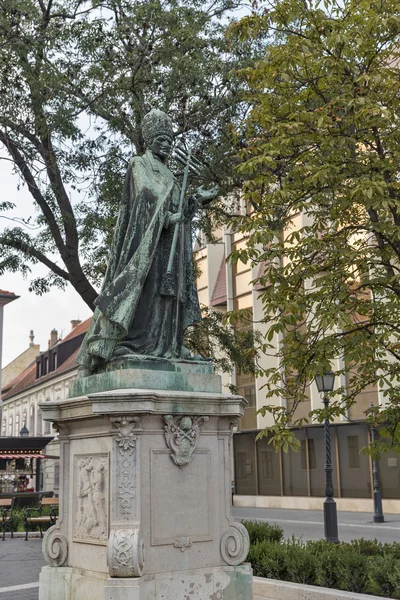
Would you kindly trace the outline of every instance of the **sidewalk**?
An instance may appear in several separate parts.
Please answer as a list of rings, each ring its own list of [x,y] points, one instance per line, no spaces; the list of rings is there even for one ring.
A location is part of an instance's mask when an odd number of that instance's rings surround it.
[[[12,539],[0,540],[0,600],[38,600],[38,583],[40,570],[45,564],[41,550],[42,542],[41,538],[29,539],[26,541],[22,538]]]
[[[284,509],[233,507],[233,515],[242,520],[258,520],[280,525],[284,531],[285,538],[289,538],[293,535],[304,540],[316,540],[324,538],[323,511]],[[400,515],[391,514],[385,515],[385,523],[373,523],[373,513],[346,512],[337,512],[339,541],[350,541],[357,538],[376,539],[384,544],[400,540]]]

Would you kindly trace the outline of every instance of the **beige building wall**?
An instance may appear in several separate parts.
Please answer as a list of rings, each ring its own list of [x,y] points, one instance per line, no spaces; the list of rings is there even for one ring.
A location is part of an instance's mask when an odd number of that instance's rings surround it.
[[[226,304],[215,308],[228,311],[249,308],[253,311],[253,327],[265,335],[269,325],[262,323],[263,311],[260,290],[255,288],[251,282],[260,275],[258,265],[253,268],[240,262],[233,266],[228,260],[225,265],[226,273]],[[201,304],[209,306],[218,275],[222,257],[227,257],[235,249],[246,247],[246,237],[226,229],[217,244],[203,243],[202,248],[195,253],[195,258],[201,270],[201,274],[198,280],[199,297]],[[231,374],[223,374],[224,385],[235,384],[250,403],[245,411],[245,416],[240,425],[240,429],[262,429],[273,424],[273,416],[267,412],[264,417],[256,412],[266,404],[265,376],[251,380],[251,376],[242,376],[233,368]],[[351,407],[346,416],[335,419],[336,423],[365,419],[365,409],[372,403],[378,404],[378,391],[372,386],[358,396],[355,406]],[[294,415],[295,419],[308,416],[309,411],[323,408],[322,398],[313,382],[308,391],[308,400],[299,405]],[[280,368],[277,354],[282,343],[282,335],[276,334],[271,342],[273,346],[268,353],[259,357],[259,363],[262,369]],[[308,223],[308,216],[298,214],[293,217],[293,227],[300,228]],[[285,400],[278,395],[267,400],[269,405],[285,406]],[[336,379],[336,387],[346,386],[346,374]],[[336,370],[343,369],[343,360],[339,357],[332,366]],[[281,381],[284,386],[284,377],[282,372]]]
[[[16,358],[2,369],[2,386],[4,387],[10,382],[18,376],[28,366],[35,361],[36,357],[40,354],[40,345],[31,343],[28,349],[23,352]]]

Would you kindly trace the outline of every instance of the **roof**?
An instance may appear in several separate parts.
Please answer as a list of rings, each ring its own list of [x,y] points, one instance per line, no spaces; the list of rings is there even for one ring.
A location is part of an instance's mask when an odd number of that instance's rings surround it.
[[[79,335],[86,332],[88,329],[91,321],[91,317],[90,317],[76,326],[75,326],[67,336],[60,341],[60,343],[62,343]]]
[[[0,289],[0,305],[4,306],[4,305],[9,303],[10,302],[19,298],[19,296],[18,296],[12,292]]]
[[[226,281],[226,271],[225,254],[222,258],[220,267],[210,302],[211,306],[216,306],[226,304],[227,300]]]
[[[28,455],[31,457],[42,455],[42,451],[46,446],[49,443],[54,439],[54,436],[48,437],[35,436],[24,437],[20,436],[16,437],[0,436],[0,458],[2,458],[6,455],[15,454],[13,455],[22,454]]]
[[[41,377],[36,378],[36,360],[32,363],[13,380],[4,387],[2,391],[2,400],[4,401],[25,390],[52,379],[63,373],[78,367],[75,360],[79,351],[78,347],[57,369]],[[66,341],[86,332],[89,326],[91,320],[90,318],[85,321],[74,328],[67,337],[58,343],[61,344]]]

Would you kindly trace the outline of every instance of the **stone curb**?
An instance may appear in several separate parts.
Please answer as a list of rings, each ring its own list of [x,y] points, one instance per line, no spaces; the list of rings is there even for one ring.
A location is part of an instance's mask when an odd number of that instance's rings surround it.
[[[289,582],[258,577],[253,577],[253,591],[256,599],[265,600],[379,600],[379,597],[371,595],[348,592],[327,588],[312,586]]]

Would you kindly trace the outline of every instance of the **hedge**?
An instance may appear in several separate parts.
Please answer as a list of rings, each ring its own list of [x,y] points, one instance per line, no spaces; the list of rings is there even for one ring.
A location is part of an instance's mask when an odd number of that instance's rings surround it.
[[[284,541],[282,528],[277,525],[271,525],[267,523],[244,521],[250,537],[250,550],[248,558],[252,565],[254,575],[262,577],[342,590],[355,593],[361,593],[390,598],[400,599],[400,544],[396,542],[389,544],[383,544],[375,540],[358,539],[348,543],[333,544],[324,540],[304,542],[294,538]]]

